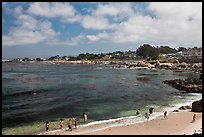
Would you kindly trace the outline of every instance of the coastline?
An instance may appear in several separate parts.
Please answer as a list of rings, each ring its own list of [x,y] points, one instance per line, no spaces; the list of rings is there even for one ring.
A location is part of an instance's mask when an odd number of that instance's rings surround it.
[[[95,125],[91,126],[82,125],[84,126],[78,128],[77,130],[73,130],[73,132],[66,131],[64,132],[59,130],[51,131],[44,134],[59,134],[59,135],[62,134],[66,135],[69,134],[97,134],[95,135],[101,134],[101,132],[104,131],[104,132],[107,131],[106,133],[102,133],[103,134],[119,134],[118,132],[118,131],[122,131],[123,128],[131,127],[131,125],[127,126],[121,126],[113,127],[106,129],[104,129],[100,131],[93,131],[98,129],[96,128],[106,128],[108,127],[104,124],[101,124],[96,126]],[[130,131],[126,130],[121,133],[120,134],[132,134],[136,135],[138,133],[136,132],[137,133]],[[114,132],[110,132],[108,131],[113,131],[115,128],[119,128],[117,127],[121,127],[121,129],[117,129],[115,133]],[[172,133],[174,133],[175,134],[179,132],[180,132],[179,130],[178,132],[176,131]],[[44,129],[43,125],[41,129],[43,130]],[[153,120],[149,120],[150,123]],[[189,127],[189,125],[186,125],[186,127]],[[162,134],[164,133],[160,133],[160,132],[157,134]],[[182,133],[184,132],[180,133],[178,134],[184,134]],[[143,133],[140,133],[140,134],[144,134]],[[194,129],[197,130],[199,129]],[[145,134],[146,134],[148,133],[144,133]],[[135,125],[137,125],[136,123]],[[57,129],[56,127],[55,129]],[[153,130],[152,132],[154,132]],[[41,133],[43,134],[45,133]],[[151,132],[150,134],[152,134]],[[166,134],[165,132],[164,134]],[[190,132],[189,134],[191,134]],[[202,122],[202,119],[201,120]]]
[[[198,129],[202,128],[202,113],[196,113],[197,117],[197,119],[195,123],[191,123],[192,117],[194,113],[195,112],[190,112],[187,110],[188,111],[173,112],[169,113],[168,118],[169,119],[164,119],[163,116],[160,116],[155,119],[151,120],[145,122],[132,125],[126,126],[113,127],[108,129],[94,132],[87,133],[87,135],[102,135],[100,134],[107,135],[192,135],[195,131],[196,130],[200,130]]]
[[[73,131],[57,130],[41,133],[37,135],[191,135],[196,132],[194,131],[196,130],[200,130],[202,127],[202,112],[192,112],[188,109],[186,110],[180,110],[179,112],[175,112],[169,111],[168,114],[168,118],[166,119],[163,118],[163,114],[153,119],[147,120],[143,122],[138,123],[129,125],[118,126],[110,127],[106,128],[106,123],[95,125],[79,127],[78,129],[73,129]],[[196,122],[192,124],[192,118],[194,113],[196,114]],[[99,130],[97,129],[102,128]]]

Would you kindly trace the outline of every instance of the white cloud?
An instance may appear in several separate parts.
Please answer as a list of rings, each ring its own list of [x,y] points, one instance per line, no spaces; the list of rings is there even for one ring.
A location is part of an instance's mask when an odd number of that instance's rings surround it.
[[[22,15],[18,15],[16,22],[18,24],[22,27],[20,28],[27,29],[36,29],[38,21],[32,17],[28,15],[24,14],[20,14]]]
[[[43,16],[48,17],[65,16],[73,16],[74,14],[74,8],[70,5],[67,3],[68,4],[58,3],[53,2],[55,3],[41,2],[36,2],[32,4],[31,4],[28,10],[28,12],[29,12],[35,15]]]
[[[109,36],[110,35],[106,32],[101,32],[103,33],[100,33],[96,35],[87,35],[86,37],[89,43],[97,42],[101,40],[106,40]]]
[[[97,17],[86,15],[88,16],[84,16],[81,23],[82,26],[87,29],[92,29],[101,30],[106,29],[110,26],[109,25],[108,19],[101,17]]]
[[[100,4],[100,6],[99,4],[95,12],[95,15],[109,15],[114,16],[118,14],[119,13],[119,9],[118,9],[115,7],[108,4],[104,5]]]
[[[100,42],[102,40],[107,40],[109,36],[109,34],[108,33],[104,31],[105,32],[102,32],[96,35],[92,35],[88,34],[88,35],[83,34],[79,34],[78,36],[73,37],[69,39],[67,39],[63,41],[56,40],[52,42],[52,45],[62,45],[73,46],[86,43],[90,43],[88,44],[93,43]]]
[[[201,46],[202,42],[202,2],[192,3],[185,2],[179,3],[175,2],[166,3],[158,2],[148,3],[147,10],[156,16],[156,18],[140,13],[141,11],[134,13],[134,7],[129,3],[121,3],[118,2],[114,3],[97,3],[96,9],[92,9],[84,15],[77,12],[74,7],[67,3],[32,3],[26,13],[22,15],[22,7],[20,6],[15,8],[17,21],[17,27],[12,28],[8,35],[2,37],[3,41],[3,45],[15,45],[19,44],[21,45],[32,44],[40,42],[44,42],[48,45],[52,39],[52,44],[73,45],[77,45],[83,43],[89,43],[107,41],[117,43],[148,43],[157,45],[158,44],[168,44],[168,43],[182,46],[194,44],[201,44],[196,46]],[[53,30],[50,22],[43,20],[39,21],[33,17],[37,16],[49,18],[60,17],[62,23],[78,23],[85,29],[90,29],[100,31],[94,35],[90,34],[80,34],[78,35],[63,41],[56,39],[59,34]]]
[[[126,18],[134,13],[131,7],[130,3],[128,3],[124,2],[123,4],[119,3],[99,3],[96,8],[91,10],[90,15],[85,15],[81,17],[81,22],[80,22],[83,27],[87,29],[103,30],[110,29],[115,29],[113,28],[117,26],[116,25],[115,21],[118,21],[122,19]],[[111,16],[113,20],[111,22],[108,18],[108,16]]]
[[[21,14],[23,9],[22,6],[18,6],[14,9],[14,13],[17,14]]]
[[[67,39],[62,41],[63,40],[56,39],[51,42],[52,43],[48,43],[46,44],[57,45],[62,45],[71,46],[75,46],[81,44],[83,44],[87,42],[87,38],[82,34],[78,34],[80,35],[74,37],[68,38]]]
[[[171,43],[179,45],[181,44],[188,45],[194,43],[201,44],[197,46],[201,46],[202,40],[202,4],[200,3],[192,4],[194,3],[159,3],[155,2],[149,4],[149,8],[158,18],[152,18],[151,16],[143,15],[138,13],[130,16],[127,21],[115,25],[113,32],[110,34],[109,40],[118,43],[155,43],[160,44],[167,43]],[[193,20],[188,20],[190,16]]]
[[[100,38],[94,35],[88,35],[86,36],[90,41],[95,42],[99,40],[100,40]]]
[[[32,4],[31,4],[28,10],[29,13],[39,16],[41,16],[49,18],[58,17],[62,17],[65,21],[73,23],[74,22],[76,22],[80,20],[80,16],[75,14],[77,13],[76,12],[73,6],[72,7],[69,3],[55,2],[51,3],[45,2],[36,2]]]
[[[93,11],[93,14],[96,16],[107,16],[105,15],[114,16],[124,15],[128,16],[134,13],[133,12],[133,11],[131,7],[131,3],[124,2],[122,3],[114,2],[116,3],[100,4],[98,5],[95,11]]]
[[[2,45],[5,46],[23,45],[36,44],[40,42],[45,42],[56,38],[59,34],[52,29],[51,24],[48,20],[40,21],[39,21],[28,15],[22,14],[18,16],[17,15],[17,20],[18,26],[11,28],[11,29],[7,35],[2,35]]]
[[[149,3],[149,9],[155,13],[160,19],[164,19],[177,20],[177,21],[182,20],[180,21],[186,20],[190,17],[192,17],[196,15],[197,14],[202,14],[202,3],[196,2],[151,2],[153,3]],[[202,16],[198,17],[201,18],[201,17]]]

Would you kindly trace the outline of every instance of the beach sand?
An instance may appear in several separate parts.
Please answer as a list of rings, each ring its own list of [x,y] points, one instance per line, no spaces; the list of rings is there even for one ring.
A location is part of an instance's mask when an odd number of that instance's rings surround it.
[[[47,132],[42,134],[55,135],[76,135],[80,134],[85,135],[191,135],[196,131],[194,130],[198,130],[202,128],[202,113],[200,113],[192,112],[189,110],[182,110],[178,112],[168,112],[168,118],[164,120],[163,116],[160,116],[154,119],[144,122],[130,125],[124,126],[113,127],[101,130],[96,131],[94,130],[99,128],[99,126],[103,128],[103,127],[107,126],[105,124],[95,125],[93,126],[81,127],[77,129],[73,129],[72,131],[59,130]],[[195,123],[192,123],[192,118],[194,113],[196,114],[196,119]]]

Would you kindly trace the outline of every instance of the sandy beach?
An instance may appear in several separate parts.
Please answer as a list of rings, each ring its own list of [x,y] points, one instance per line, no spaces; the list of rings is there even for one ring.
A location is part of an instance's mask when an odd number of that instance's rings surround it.
[[[178,112],[168,112],[168,118],[164,120],[163,116],[158,116],[157,118],[140,123],[125,126],[121,126],[113,127],[101,130],[95,130],[99,128],[99,126],[102,128],[106,126],[105,124],[96,125],[92,126],[81,127],[77,129],[73,129],[72,131],[59,130],[51,131],[41,134],[54,135],[80,135],[78,134],[85,135],[135,135],[191,135],[196,132],[194,131],[202,128],[202,113],[196,113],[189,110],[182,110]],[[192,123],[192,118],[194,113],[196,114],[196,119],[195,123]]]

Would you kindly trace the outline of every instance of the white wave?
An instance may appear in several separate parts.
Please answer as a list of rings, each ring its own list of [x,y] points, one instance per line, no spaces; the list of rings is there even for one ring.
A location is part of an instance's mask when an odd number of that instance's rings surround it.
[[[147,121],[147,120],[142,113],[137,116],[129,116],[112,119],[103,120],[95,121],[88,123],[84,125],[79,125],[79,128],[88,127],[94,126],[98,128],[94,128],[91,132],[99,131],[102,130],[107,129],[113,127],[122,126],[133,125],[131,124],[141,123]],[[194,96],[190,96],[189,98],[182,100],[179,102],[175,102],[171,104],[170,103],[168,107],[165,107],[161,108],[161,106],[155,105],[148,105],[145,107],[153,107],[156,109],[153,109],[158,111],[155,111],[150,115],[149,120],[152,120],[158,117],[163,115],[164,111],[171,112],[174,110],[180,108],[178,107],[189,105],[193,103],[193,101],[199,100],[202,98],[202,94],[195,94],[193,93]],[[90,131],[84,131],[86,132],[73,133],[76,134],[83,134],[90,133]],[[55,132],[54,130],[53,132]]]
[[[114,119],[103,120],[97,121],[92,122],[85,125],[81,125],[81,127],[85,127],[97,125],[101,125],[101,127],[97,129],[93,130],[93,132],[96,131],[103,130],[112,127],[121,126],[125,126],[130,125],[147,121],[144,117],[144,116],[140,114],[139,116],[132,116],[122,117]],[[190,97],[182,101],[170,104],[170,106],[161,108],[160,107],[159,111],[154,111],[150,116],[149,120],[155,119],[156,118],[162,115],[163,115],[164,111],[171,112],[174,110],[180,108],[178,107],[189,105],[193,103],[193,101],[199,100],[203,97],[201,96],[203,95],[195,93],[197,94],[192,94],[196,96]],[[155,110],[161,106],[155,105],[148,105],[145,107],[151,107],[155,108]],[[102,126],[104,123],[105,125],[106,126]]]

